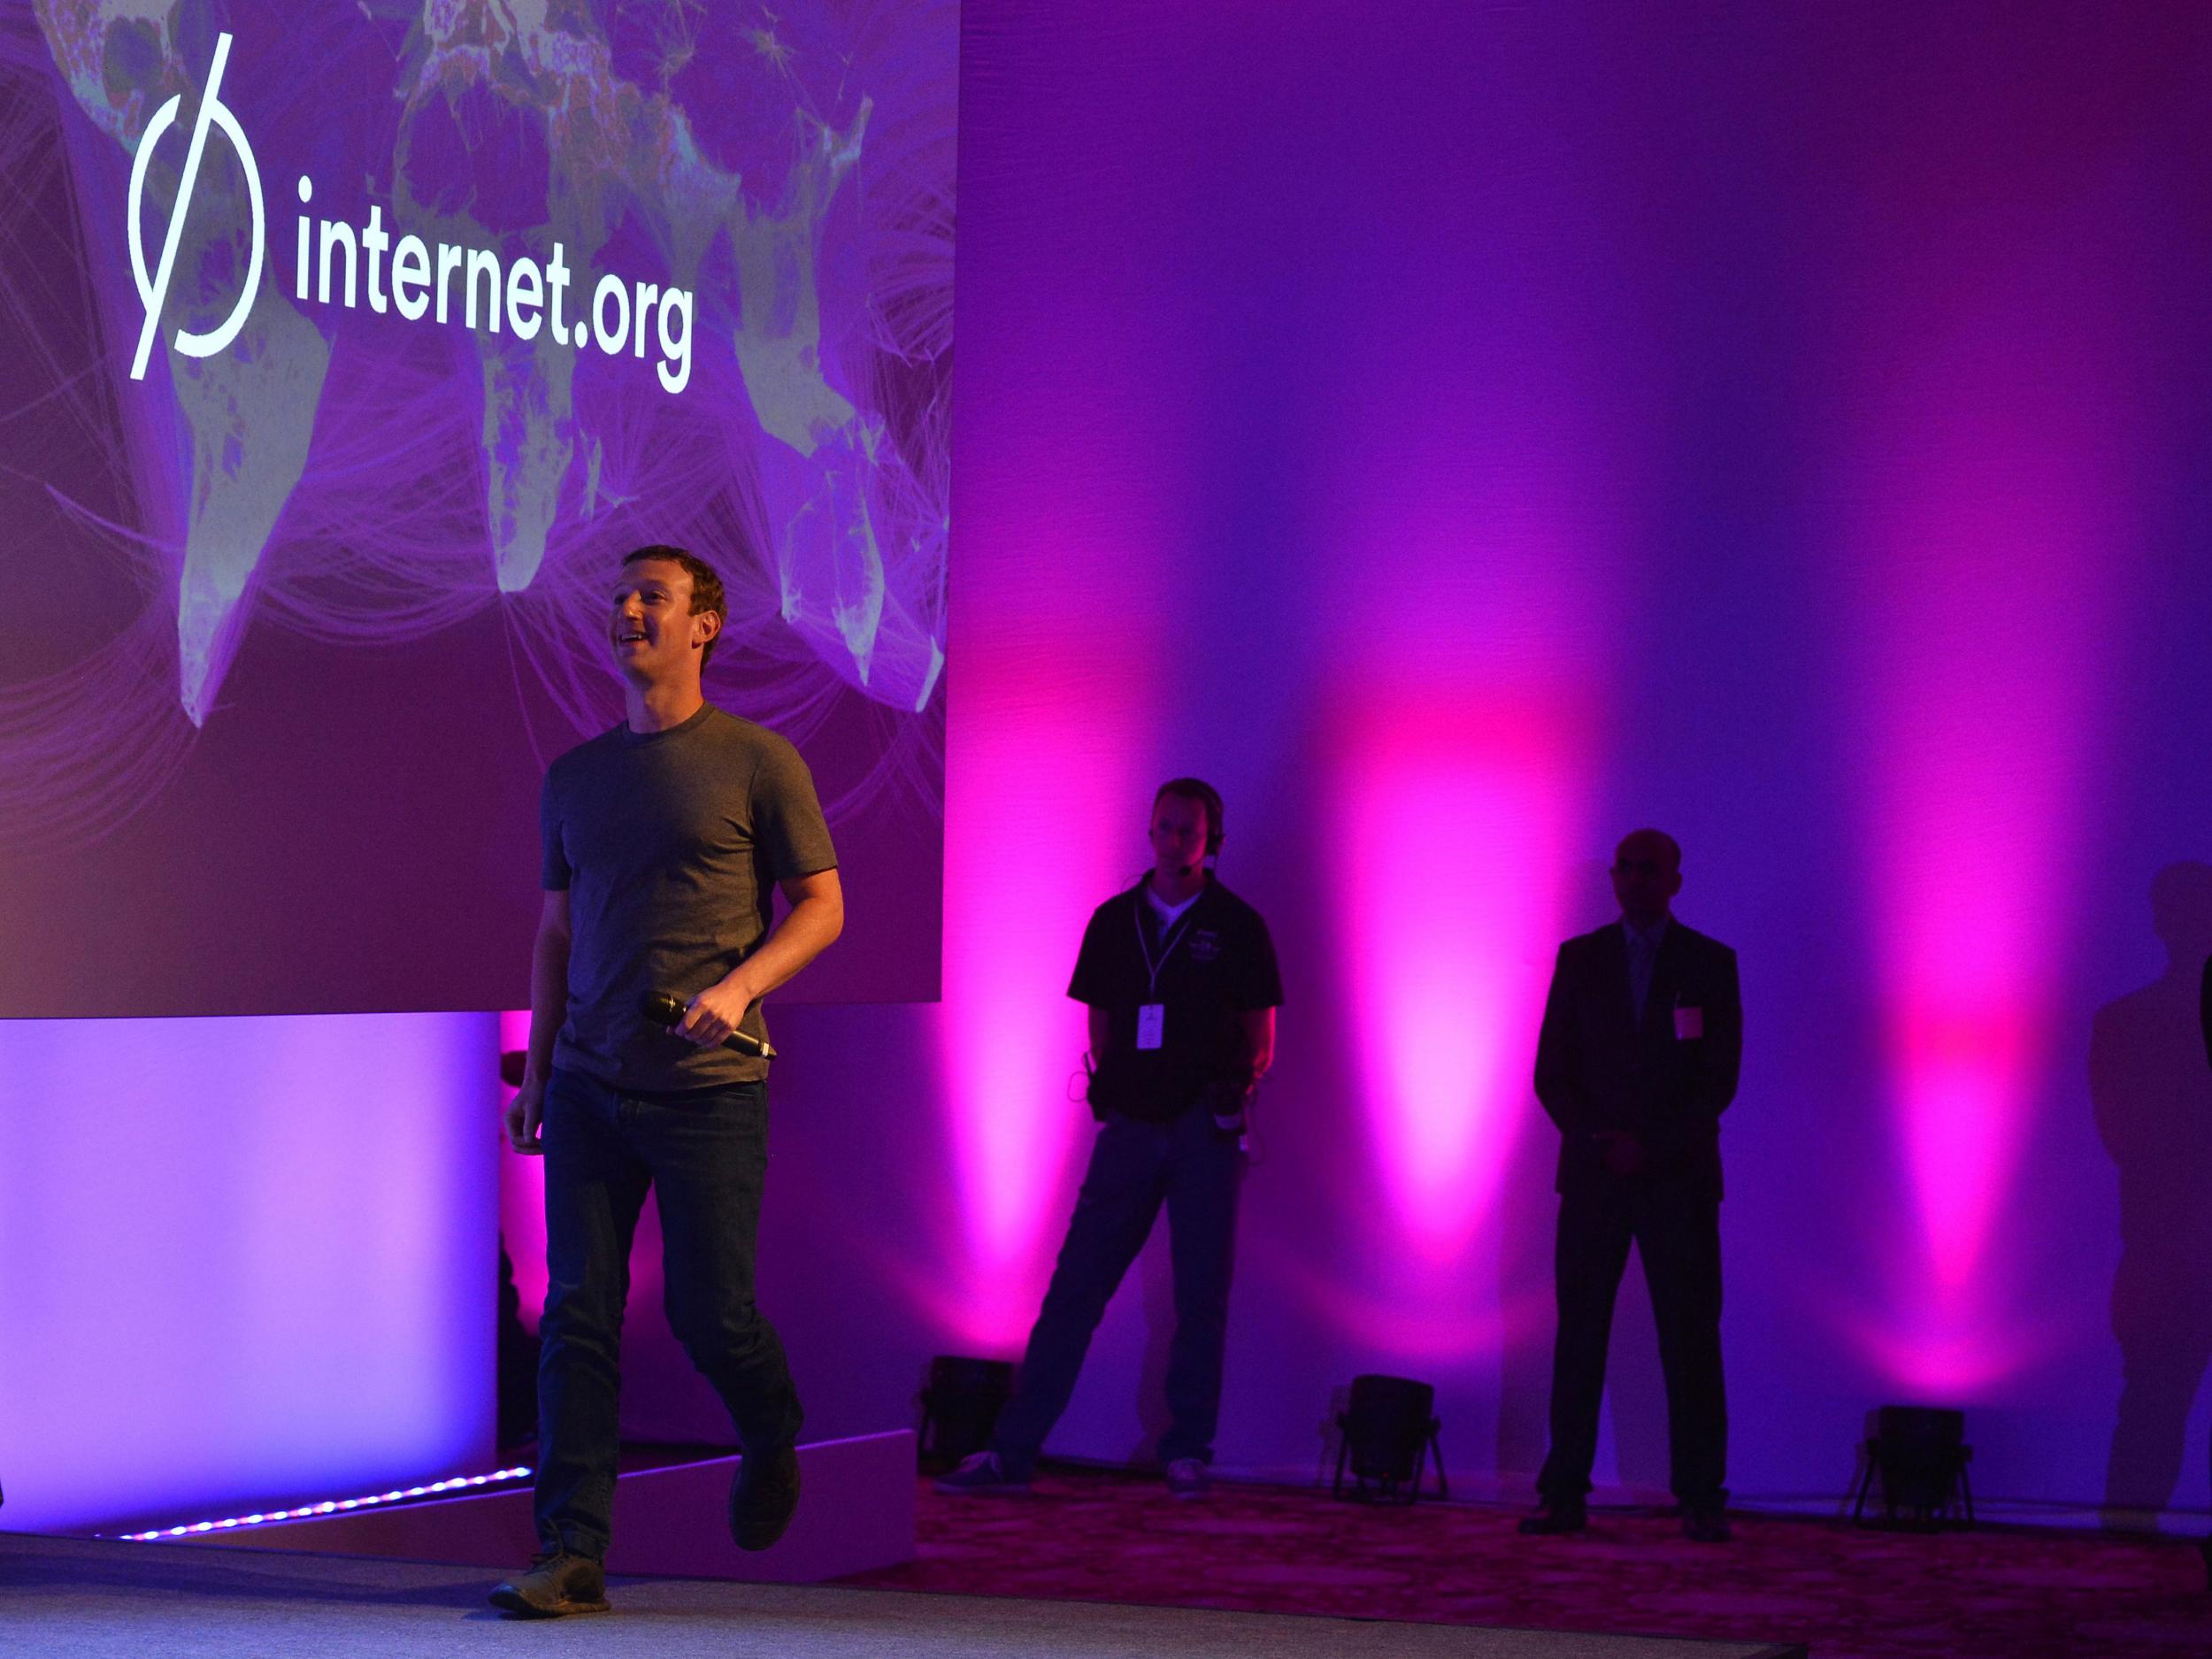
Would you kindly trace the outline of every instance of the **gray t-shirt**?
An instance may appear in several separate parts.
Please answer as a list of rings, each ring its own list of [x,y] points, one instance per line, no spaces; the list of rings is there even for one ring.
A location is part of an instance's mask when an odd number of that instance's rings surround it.
[[[553,1060],[619,1087],[658,1092],[763,1079],[768,1062],[718,1047],[702,1048],[646,1020],[640,1005],[646,992],[664,989],[686,1001],[726,976],[767,936],[775,883],[835,867],[836,856],[809,771],[792,744],[772,732],[709,705],[674,728],[641,735],[621,725],[563,755],[549,768],[541,798],[544,889],[569,891],[572,933],[566,1015]],[[765,1038],[763,1011],[756,1003],[742,1029]]]

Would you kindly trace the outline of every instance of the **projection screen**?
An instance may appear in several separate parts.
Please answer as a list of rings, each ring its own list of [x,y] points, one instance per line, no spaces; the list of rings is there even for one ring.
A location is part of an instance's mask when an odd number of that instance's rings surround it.
[[[595,0],[39,1],[0,27],[0,1017],[485,1010],[523,1003],[537,897],[536,790],[549,759],[622,718],[604,617],[620,553],[645,542],[686,545],[723,573],[732,615],[706,683],[710,701],[789,736],[810,763],[837,839],[849,906],[846,938],[790,994],[820,1002],[933,999],[939,978],[957,5],[841,0],[776,6]]]

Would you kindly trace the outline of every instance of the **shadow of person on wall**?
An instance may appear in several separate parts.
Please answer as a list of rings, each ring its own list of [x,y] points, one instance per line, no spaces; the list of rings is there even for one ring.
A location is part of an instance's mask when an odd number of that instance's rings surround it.
[[[2170,956],[2158,979],[2101,1008],[2094,1018],[2089,1056],[2090,1089],[2101,1140],[2117,1168],[2123,1247],[2113,1287],[2110,1318],[2122,1356],[2123,1387],[2109,1449],[2102,1514],[2107,1527],[2143,1526],[2170,1502],[2182,1469],[2187,1419],[2212,1355],[2212,1077],[2200,1013],[2200,980],[2212,948],[2212,864],[2193,862],[2169,865],[2154,879],[2150,893],[2154,926]]]

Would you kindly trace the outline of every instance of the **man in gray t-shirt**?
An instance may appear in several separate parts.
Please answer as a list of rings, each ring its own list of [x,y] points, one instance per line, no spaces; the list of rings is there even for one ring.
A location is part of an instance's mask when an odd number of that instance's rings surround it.
[[[646,992],[666,989],[685,1001],[741,965],[765,939],[775,883],[835,870],[836,858],[807,767],[784,738],[705,703],[675,727],[641,733],[621,725],[560,757],[548,772],[541,803],[544,889],[569,892],[571,934],[565,1017],[551,1057],[555,1068],[572,1068],[619,1088],[664,1090],[764,1079],[769,1063],[758,1056],[698,1043],[646,1019],[640,1004]],[[738,1029],[765,1041],[765,1023],[757,1001],[743,1012]]]
[[[618,1452],[617,1357],[634,1230],[649,1189],[658,1194],[668,1316],[674,1333],[728,1408],[745,1453],[730,1499],[730,1530],[741,1548],[764,1549],[780,1537],[797,1503],[799,1405],[779,1338],[754,1302],[755,1251],[766,1160],[766,1032],[759,1002],[837,938],[844,914],[833,849],[807,767],[787,741],[704,703],[700,679],[726,610],[712,569],[680,549],[649,546],[626,556],[612,590],[608,641],[626,682],[625,722],[555,761],[541,795],[544,905],[534,958],[531,1034],[524,1081],[505,1118],[515,1151],[544,1155],[549,1288],[543,1321],[534,1514],[541,1551],[530,1570],[493,1591],[494,1604],[530,1617],[605,1609],[603,1574]],[[652,1021],[641,1005],[651,993],[672,995],[684,1008],[673,1028]],[[774,891],[791,907],[780,925],[770,926]]]

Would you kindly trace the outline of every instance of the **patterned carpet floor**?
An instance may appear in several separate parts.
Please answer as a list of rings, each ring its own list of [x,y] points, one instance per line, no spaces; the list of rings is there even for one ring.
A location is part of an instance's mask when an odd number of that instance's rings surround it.
[[[1860,1530],[1838,1522],[1737,1514],[1730,1545],[1691,1545],[1671,1519],[1648,1512],[1594,1511],[1592,1532],[1567,1539],[1523,1540],[1514,1531],[1519,1512],[1489,1505],[1426,1502],[1408,1510],[1333,1502],[1324,1491],[1220,1483],[1202,1502],[1175,1503],[1156,1481],[1119,1472],[1053,1470],[1027,1498],[947,1498],[922,1487],[918,1562],[849,1582],[895,1588],[1598,1632],[1807,1642],[1816,1659],[1924,1659],[1960,1655],[2013,1659],[2140,1659],[2145,1655],[2212,1655],[2212,1603],[2200,1556],[2189,1541],[2031,1528],[1994,1528],[1926,1536]]]

